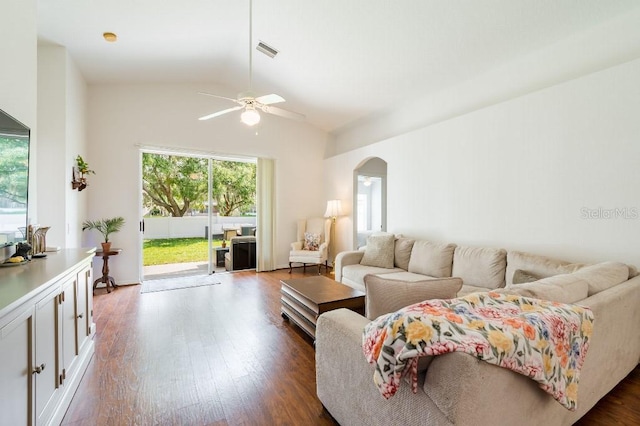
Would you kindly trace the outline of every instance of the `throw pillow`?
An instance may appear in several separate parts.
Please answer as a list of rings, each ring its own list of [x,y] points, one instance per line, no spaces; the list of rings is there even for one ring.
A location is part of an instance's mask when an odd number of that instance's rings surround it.
[[[507,251],[503,249],[480,247],[457,246],[455,250],[453,262],[452,276],[461,277],[466,285],[488,288],[492,289],[504,287]]]
[[[411,272],[438,278],[451,277],[453,256],[456,244],[446,244],[436,243],[429,241],[416,241],[413,245],[410,260],[408,266],[408,271]]]
[[[635,266],[631,265],[627,265],[629,268],[629,279],[633,278],[639,275],[638,269]]]
[[[619,284],[625,281],[629,278],[629,270],[628,266],[622,263],[609,261],[584,267],[572,274],[577,278],[585,280],[589,286],[589,296]]]
[[[521,284],[538,281],[538,280],[542,278],[526,271],[520,270],[522,269],[519,269],[514,272],[513,279],[513,284]]]
[[[573,264],[569,262],[548,257],[524,252],[510,251],[507,255],[507,264],[505,277],[507,286],[513,284],[513,277],[514,271],[518,269],[525,270],[542,278],[549,277],[554,275],[571,273],[576,271],[585,265],[579,264]]]
[[[394,255],[394,262],[396,267],[406,270],[408,270],[408,267],[411,255],[412,250],[415,240],[408,238],[403,237],[399,237],[395,240]]]
[[[395,238],[394,234],[384,233],[370,235],[367,239],[367,243],[365,252],[360,263],[362,265],[393,269],[394,265],[394,248]]]
[[[318,234],[313,233],[305,232],[304,237],[304,244],[303,249],[309,251],[317,251],[319,250],[320,240],[320,235]]]
[[[462,279],[455,277],[451,278],[429,279],[418,281],[409,281],[393,280],[376,275],[368,274],[364,278],[366,292],[365,301],[365,315],[368,319],[373,320],[381,315],[396,311],[404,307],[430,299],[448,299],[456,297],[458,292],[462,287]]]
[[[510,294],[563,303],[575,303],[587,298],[589,285],[586,281],[569,277],[569,275],[560,275],[556,277],[566,277],[563,283],[552,284],[543,282],[543,280],[508,287],[495,290],[495,292],[506,294]]]

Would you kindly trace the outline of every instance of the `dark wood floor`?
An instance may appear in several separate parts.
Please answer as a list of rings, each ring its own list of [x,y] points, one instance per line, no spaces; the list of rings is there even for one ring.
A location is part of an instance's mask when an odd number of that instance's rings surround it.
[[[295,326],[283,320],[279,310],[279,280],[290,276],[285,270],[271,273],[245,272],[219,275],[222,284],[179,290],[140,294],[140,286],[121,287],[109,294],[97,289],[94,299],[94,314],[97,327],[95,355],[63,420],[64,425],[337,425],[316,399],[314,351],[311,339]],[[640,367],[636,369],[596,406],[579,425],[640,425]],[[300,277],[303,273],[294,271],[293,276]]]

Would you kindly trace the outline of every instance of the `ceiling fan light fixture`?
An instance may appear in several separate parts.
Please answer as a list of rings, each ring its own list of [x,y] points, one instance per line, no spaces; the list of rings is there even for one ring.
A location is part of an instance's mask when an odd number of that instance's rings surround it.
[[[253,126],[259,123],[261,118],[259,113],[253,108],[246,108],[244,112],[242,112],[241,117],[241,121],[245,124],[249,126]]]

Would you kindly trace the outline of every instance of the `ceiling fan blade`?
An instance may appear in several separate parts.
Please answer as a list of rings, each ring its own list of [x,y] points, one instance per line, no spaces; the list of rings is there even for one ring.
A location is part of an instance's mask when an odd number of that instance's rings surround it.
[[[236,111],[243,108],[242,106],[237,106],[235,107],[216,112],[199,118],[201,121],[210,119],[219,116],[223,115],[230,112]]]
[[[198,94],[213,97],[223,99],[235,102],[238,102],[238,100],[227,97],[222,96],[208,93],[204,92],[198,92]]]
[[[262,108],[263,111],[267,113],[279,116],[286,118],[291,119],[302,121],[306,118],[305,115],[299,113],[293,112],[280,108],[267,105],[264,105]]]
[[[276,94],[268,94],[270,95],[265,95],[255,98],[256,101],[262,104],[267,105],[278,103],[285,102],[285,99],[280,96]]]

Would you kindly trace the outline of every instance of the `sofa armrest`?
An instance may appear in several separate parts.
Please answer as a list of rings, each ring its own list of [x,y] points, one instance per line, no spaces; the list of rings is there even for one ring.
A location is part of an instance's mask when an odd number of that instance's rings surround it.
[[[386,426],[392,424],[419,424],[452,425],[421,389],[414,395],[409,384],[401,387],[393,398],[385,400],[373,382],[374,366],[367,364],[362,349],[362,333],[365,325],[369,322],[365,317],[346,309],[338,309],[323,313],[318,319],[316,331],[316,378],[318,398],[339,424],[359,426]],[[465,383],[458,378],[454,383]]]
[[[302,242],[300,241],[292,243],[291,244],[291,250],[295,251],[298,250],[302,250]]]
[[[359,264],[364,254],[364,250],[359,250],[357,251],[347,251],[338,253],[335,259],[334,272],[335,270],[335,280],[341,283],[342,273],[342,268],[345,266],[355,264]]]
[[[322,314],[318,319],[316,331],[316,372],[317,394],[323,405],[340,424],[369,425],[407,424],[407,419],[413,419],[412,424],[435,424],[440,425],[463,424],[515,424],[533,426],[540,424],[568,425],[577,420],[573,412],[566,410],[551,397],[541,390],[533,380],[509,370],[486,363],[466,354],[457,352],[433,357],[425,376],[419,376],[419,390],[413,395],[409,382],[403,382],[393,397],[385,401],[373,381],[374,367],[366,362],[362,349],[362,332],[368,320],[355,312],[345,309],[337,309]],[[499,401],[508,401],[497,409],[495,404]]]

